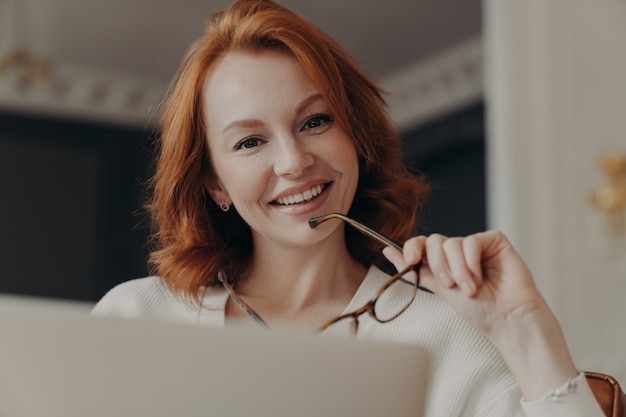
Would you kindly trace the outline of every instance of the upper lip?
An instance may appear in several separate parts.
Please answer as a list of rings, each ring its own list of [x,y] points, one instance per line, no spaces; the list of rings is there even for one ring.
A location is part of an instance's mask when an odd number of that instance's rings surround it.
[[[302,193],[310,189],[315,186],[320,185],[326,187],[331,181],[320,180],[312,181],[305,184],[292,187],[284,190],[280,193],[275,196],[270,202],[274,202],[281,198],[288,197],[292,195]]]

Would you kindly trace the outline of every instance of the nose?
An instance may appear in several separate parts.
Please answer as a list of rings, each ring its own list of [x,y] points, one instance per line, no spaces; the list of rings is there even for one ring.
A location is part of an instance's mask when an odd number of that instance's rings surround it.
[[[307,169],[313,165],[315,158],[312,152],[307,148],[307,144],[301,139],[292,137],[285,140],[281,140],[277,141],[277,147],[276,156],[274,164],[274,171],[277,176],[299,176],[306,173]]]

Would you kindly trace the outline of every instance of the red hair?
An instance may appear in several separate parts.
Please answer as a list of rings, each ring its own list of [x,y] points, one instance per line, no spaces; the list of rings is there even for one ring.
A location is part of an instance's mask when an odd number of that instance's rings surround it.
[[[154,270],[174,292],[198,302],[201,286],[217,285],[216,273],[222,269],[234,282],[248,266],[253,252],[250,229],[234,210],[223,213],[207,193],[206,185],[213,172],[210,162],[203,108],[202,90],[207,74],[221,57],[230,51],[257,51],[267,49],[278,49],[291,55],[302,65],[332,110],[335,119],[352,138],[359,158],[359,183],[349,216],[398,241],[406,240],[414,230],[418,206],[429,189],[422,179],[408,173],[402,163],[400,153],[401,141],[388,116],[381,90],[364,75],[350,55],[335,41],[306,20],[270,0],[240,0],[224,11],[216,13],[209,18],[204,35],[192,45],[178,71],[163,108],[160,135],[157,141],[158,157],[155,176],[151,180],[152,195],[148,205],[154,228],[153,239],[157,246],[149,258]],[[365,265],[384,263],[379,246],[347,226],[346,241],[351,255]]]

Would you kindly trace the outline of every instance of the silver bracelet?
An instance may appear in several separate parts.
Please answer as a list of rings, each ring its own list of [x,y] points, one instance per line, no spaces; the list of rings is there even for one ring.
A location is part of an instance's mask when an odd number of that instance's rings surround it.
[[[548,400],[552,402],[559,402],[561,398],[568,394],[576,393],[577,389],[577,384],[575,381],[576,377],[574,378],[569,378],[566,384],[558,388],[553,392],[549,395]]]

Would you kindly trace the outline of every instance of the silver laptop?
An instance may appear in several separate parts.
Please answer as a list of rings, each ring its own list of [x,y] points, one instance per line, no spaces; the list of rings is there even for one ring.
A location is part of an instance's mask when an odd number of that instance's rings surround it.
[[[428,361],[425,353],[416,347],[360,341],[298,333],[234,327],[223,329],[87,316],[91,306],[78,303],[0,296],[0,417],[119,417],[270,416],[274,417],[313,416],[363,417],[368,416],[421,416],[427,379]]]

